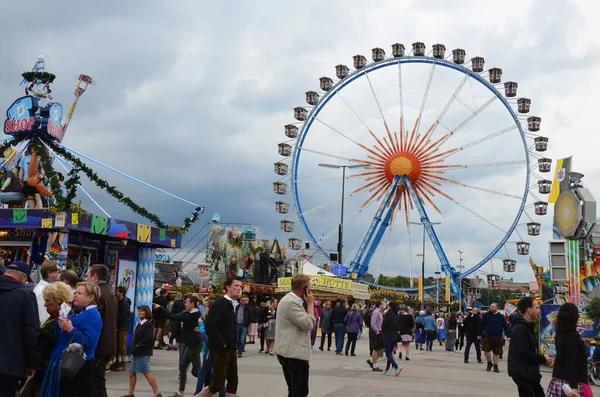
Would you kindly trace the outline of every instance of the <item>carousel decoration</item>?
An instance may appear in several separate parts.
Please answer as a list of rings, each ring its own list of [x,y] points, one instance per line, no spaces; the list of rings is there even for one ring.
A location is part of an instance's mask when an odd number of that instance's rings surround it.
[[[437,42],[429,48],[422,42],[416,41],[409,46],[393,43],[389,52],[378,46],[371,49],[369,58],[359,54],[352,56],[352,69],[342,62],[332,69],[333,77],[322,76],[318,80],[319,91],[307,88],[297,100],[306,102],[292,109],[295,122],[284,125],[285,135],[289,140],[278,144],[278,153],[285,158],[275,164],[275,173],[282,177],[273,184],[274,193],[280,195],[275,210],[287,217],[279,223],[282,231],[291,232],[295,230],[289,214],[294,212],[310,243],[328,259],[333,236],[341,246],[342,229],[357,231],[344,238],[343,244],[352,255],[342,263],[364,283],[367,271],[377,274],[385,260],[389,241],[406,241],[406,252],[399,255],[403,258],[411,258],[411,224],[418,223],[431,242],[442,270],[449,278],[451,293],[459,295],[458,279],[470,275],[490,262],[502,248],[516,246],[518,255],[528,255],[531,242],[526,239],[540,235],[541,223],[537,218],[547,214],[548,202],[538,196],[550,193],[551,181],[541,176],[551,171],[552,159],[539,155],[548,149],[548,137],[540,136],[541,118],[532,114],[532,99],[517,96],[522,89],[515,80],[504,81],[508,71],[497,66],[488,67],[483,56],[468,56],[464,48],[447,49],[446,45]],[[470,269],[460,273],[452,265],[444,249],[458,228],[449,221],[435,222],[432,215],[445,219],[461,219],[461,236],[491,235]],[[496,186],[499,175],[510,175],[511,185]],[[287,241],[290,248],[301,248],[300,238],[292,237]],[[473,120],[486,120],[489,130],[479,128]],[[341,209],[341,218],[326,216],[332,210]],[[331,196],[341,185],[342,197]],[[340,181],[344,181],[351,190],[346,194]],[[403,273],[408,264],[397,260]],[[529,223],[519,223],[523,215],[527,216]],[[417,288],[398,288],[404,291],[415,292]],[[502,153],[494,151],[494,147],[503,147]],[[280,203],[292,203],[284,210]],[[288,165],[284,175],[282,164]]]
[[[26,95],[14,101],[7,111],[7,117],[4,123],[4,133],[10,136],[0,146],[0,151],[6,154],[8,148],[16,147],[1,165],[6,166],[13,164],[28,150],[31,156],[27,171],[25,183],[42,196],[54,198],[54,205],[46,210],[51,213],[68,210],[75,211],[83,211],[80,205],[72,202],[80,185],[80,172],[104,191],[159,228],[184,233],[198,219],[204,208],[114,169],[68,147],[61,143],[64,139],[65,133],[80,98],[89,86],[94,84],[94,80],[86,75],[79,75],[74,95],[75,99],[65,117],[61,103],[47,101],[53,100],[51,86],[57,76],[47,71],[44,57],[39,55],[32,71],[22,72]],[[137,182],[195,206],[190,216],[186,218],[181,226],[168,226],[155,215],[139,205],[107,181],[100,177],[80,159],[85,159]],[[63,183],[67,194],[63,194],[60,177],[52,164],[55,158],[68,174],[68,179]]]

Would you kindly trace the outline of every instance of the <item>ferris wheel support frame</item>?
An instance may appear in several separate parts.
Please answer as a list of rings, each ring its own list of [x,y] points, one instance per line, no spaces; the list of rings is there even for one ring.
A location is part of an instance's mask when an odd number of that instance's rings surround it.
[[[353,72],[336,83],[319,101],[309,112],[296,141],[292,156],[292,193],[295,205],[299,215],[300,222],[308,237],[325,255],[329,257],[311,231],[302,213],[302,207],[299,196],[297,182],[298,166],[303,144],[309,130],[320,112],[328,102],[348,84],[376,70],[394,65],[417,63],[434,64],[458,71],[479,82],[497,97],[509,113],[519,132],[524,147],[525,159],[528,170],[531,162],[525,132],[515,112],[506,98],[496,90],[493,84],[489,82],[480,74],[465,67],[446,60],[419,56],[404,56],[396,58],[391,58],[376,62]],[[525,208],[530,187],[530,173],[527,172],[521,205],[513,222],[505,236],[491,252],[476,265],[461,274],[462,277],[466,277],[482,267],[504,246],[516,228]],[[454,275],[451,275],[453,293],[458,293],[458,288]],[[400,291],[415,292],[416,288],[392,288]],[[426,291],[432,287],[424,287]]]
[[[350,265],[350,270],[352,273],[357,272],[359,278],[362,278],[367,269],[373,254],[380,242],[384,232],[388,225],[394,209],[394,207],[389,205],[393,194],[401,179],[400,176],[395,176],[392,181],[392,183],[375,215],[371,224],[356,254]],[[361,260],[370,242],[372,243],[366,254],[364,261]],[[382,216],[387,206],[389,207],[387,213],[384,218],[382,224]],[[381,222],[381,228],[378,228]],[[377,229],[377,234],[374,233]]]
[[[428,235],[440,262],[441,268],[446,275],[450,277],[450,286],[453,294],[460,299],[460,290],[456,278],[456,272],[450,264],[448,259],[443,249],[431,222],[419,196],[414,190],[408,176],[403,176],[402,180],[408,190],[420,216],[420,220]]]

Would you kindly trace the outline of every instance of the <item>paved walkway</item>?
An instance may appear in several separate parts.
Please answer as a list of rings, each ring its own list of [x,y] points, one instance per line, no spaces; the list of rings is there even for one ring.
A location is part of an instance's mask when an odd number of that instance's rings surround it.
[[[506,373],[506,360],[500,360],[500,373],[485,372],[485,364],[477,364],[473,350],[470,364],[464,364],[462,354],[446,352],[436,343],[433,352],[419,351],[412,354],[411,361],[402,361],[403,370],[399,378],[387,377],[381,373],[373,373],[365,362],[368,352],[368,341],[364,337],[357,343],[357,357],[336,356],[334,352],[322,352],[315,348],[310,365],[310,397],[370,397],[413,396],[426,397],[469,396],[501,397],[517,395],[516,388]],[[247,354],[239,360],[239,372],[240,382],[239,395],[243,397],[283,397],[287,395],[286,384],[276,357],[258,353],[259,345],[246,345]],[[176,391],[178,386],[177,352],[155,350],[155,355],[152,360],[152,369],[157,378],[164,397]],[[108,373],[109,397],[125,396],[128,389],[128,372]],[[151,390],[143,376],[138,376],[137,397],[147,397],[152,396]],[[186,396],[192,396],[195,386],[196,378],[189,375]],[[544,373],[543,386],[547,386],[550,375]],[[386,362],[380,360],[380,366]]]

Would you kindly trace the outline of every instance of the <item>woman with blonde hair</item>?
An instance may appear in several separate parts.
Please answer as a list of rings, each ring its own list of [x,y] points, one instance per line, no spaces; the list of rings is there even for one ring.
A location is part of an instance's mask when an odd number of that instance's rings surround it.
[[[41,352],[40,359],[40,363],[35,375],[27,387],[27,391],[23,395],[32,396],[38,396],[50,359],[51,353],[55,344],[55,329],[57,329],[57,319],[61,310],[61,305],[66,302],[70,301],[72,297],[71,287],[63,282],[57,282],[52,284],[48,284],[42,292],[45,309],[49,316],[40,329],[39,337]]]
[[[62,312],[58,317],[58,325],[54,333],[56,342],[51,354],[51,358],[43,382],[40,395],[46,397],[66,397],[93,396],[95,392],[95,352],[103,325],[101,317],[97,309],[96,303],[101,295],[100,288],[95,283],[87,282],[80,282],[77,286],[73,300],[73,305],[78,309],[66,318]],[[63,351],[72,344],[79,344],[83,347],[84,356],[86,361],[77,374],[71,379],[61,379],[61,359]]]

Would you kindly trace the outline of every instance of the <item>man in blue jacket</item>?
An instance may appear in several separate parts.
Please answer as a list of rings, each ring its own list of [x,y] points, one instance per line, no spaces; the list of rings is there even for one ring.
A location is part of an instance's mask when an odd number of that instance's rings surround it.
[[[36,298],[32,290],[24,285],[29,280],[30,266],[23,262],[18,261],[7,267],[5,273],[0,276],[0,318],[7,321],[0,321],[0,383],[0,397],[14,397],[18,388],[18,384],[21,379],[34,376],[39,363],[40,352],[39,341],[39,319]]]
[[[510,334],[510,328],[503,314],[498,311],[498,304],[493,302],[490,306],[490,310],[483,315],[481,321],[479,328],[478,339],[483,340],[482,348],[487,361],[486,371],[490,371],[493,366],[494,372],[498,373],[499,371],[498,366],[499,358],[503,345],[503,337],[502,332],[504,331],[507,340],[509,340]],[[491,353],[493,353],[493,364],[492,361]]]

